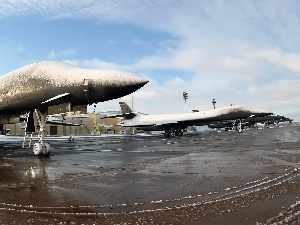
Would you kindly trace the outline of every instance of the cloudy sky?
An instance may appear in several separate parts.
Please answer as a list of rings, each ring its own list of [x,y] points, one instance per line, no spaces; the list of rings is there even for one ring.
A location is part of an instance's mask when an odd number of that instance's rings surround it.
[[[64,0],[2,0],[0,7],[0,76],[31,63],[48,60],[58,60],[67,62],[80,67],[88,68],[124,70],[147,78],[150,82],[140,90],[133,94],[134,110],[146,113],[183,113],[185,108],[182,92],[188,92],[187,110],[197,109],[202,110],[212,109],[212,99],[216,99],[216,108],[231,105],[247,105],[251,107],[270,110],[277,114],[295,117],[300,116],[300,0],[240,0],[86,0],[82,1]],[[132,95],[123,98],[98,104],[96,111],[119,110],[118,101],[126,101],[131,104]]]

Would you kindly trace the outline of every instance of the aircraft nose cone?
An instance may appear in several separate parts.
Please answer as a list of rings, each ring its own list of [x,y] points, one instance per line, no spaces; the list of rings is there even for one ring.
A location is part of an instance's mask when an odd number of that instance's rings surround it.
[[[122,97],[132,93],[136,91],[142,87],[147,83],[149,82],[148,80],[142,77],[134,75],[129,73],[123,72],[122,73],[119,72],[112,75],[114,76],[110,76],[110,78],[103,82],[103,84],[105,91],[106,95],[110,97],[110,99],[114,99]]]

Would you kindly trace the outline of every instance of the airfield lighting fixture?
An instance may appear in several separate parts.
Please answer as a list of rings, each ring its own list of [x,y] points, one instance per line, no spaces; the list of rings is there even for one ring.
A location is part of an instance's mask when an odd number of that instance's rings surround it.
[[[187,92],[183,92],[183,97],[185,101],[185,112],[187,112],[186,101],[188,98],[188,93]]]
[[[216,100],[214,99],[213,98],[212,103],[214,107],[215,110],[215,108]]]

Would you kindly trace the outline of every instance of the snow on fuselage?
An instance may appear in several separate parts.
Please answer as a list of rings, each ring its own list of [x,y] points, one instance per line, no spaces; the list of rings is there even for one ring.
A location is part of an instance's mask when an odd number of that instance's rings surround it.
[[[158,125],[169,123],[184,123],[187,125],[204,125],[209,123],[212,121],[230,120],[247,118],[252,115],[257,116],[264,116],[272,114],[272,112],[264,111],[266,110],[261,110],[251,109],[244,106],[228,106],[230,107],[225,107],[211,110],[191,113],[173,114],[146,115],[139,115],[132,119],[133,120],[128,121],[127,125],[140,123],[149,123],[154,122]]]
[[[55,104],[69,102],[73,105],[85,105],[115,99],[130,94],[145,85],[148,81],[143,78],[126,72],[113,70],[102,70],[79,68],[63,62],[53,61],[47,61],[36,63],[20,68],[0,77],[0,113],[16,113],[16,111],[24,111],[36,108],[42,109],[54,103],[50,101],[45,104],[40,104],[54,97],[68,93],[68,94],[56,99]]]

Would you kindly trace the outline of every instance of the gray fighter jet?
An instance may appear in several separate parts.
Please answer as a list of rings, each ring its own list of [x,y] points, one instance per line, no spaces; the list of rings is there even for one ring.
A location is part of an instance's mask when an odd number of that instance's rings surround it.
[[[254,127],[255,124],[260,123],[264,124],[267,128],[270,124],[277,124],[283,122],[293,123],[292,122],[293,120],[284,116],[278,115],[267,115],[269,116],[257,117],[251,117],[244,119],[240,121],[239,120],[227,121],[221,121],[217,123],[212,123],[208,125],[209,128],[214,129],[218,129],[225,128],[225,131],[238,129],[237,128],[240,122],[241,124],[243,129],[247,127]]]
[[[134,112],[125,102],[120,102],[120,105],[122,112],[120,116],[124,117],[124,121],[118,125],[125,127],[135,127],[140,130],[149,131],[165,131],[165,135],[168,136],[172,135],[179,136],[183,135],[182,130],[194,125],[199,126],[206,125],[220,121],[229,120],[245,119],[251,116],[265,116],[270,115],[273,113],[268,111],[264,110],[251,109],[247,107],[243,106],[232,106],[226,107],[205,111],[196,112],[192,113],[172,114],[168,114],[146,115]]]

